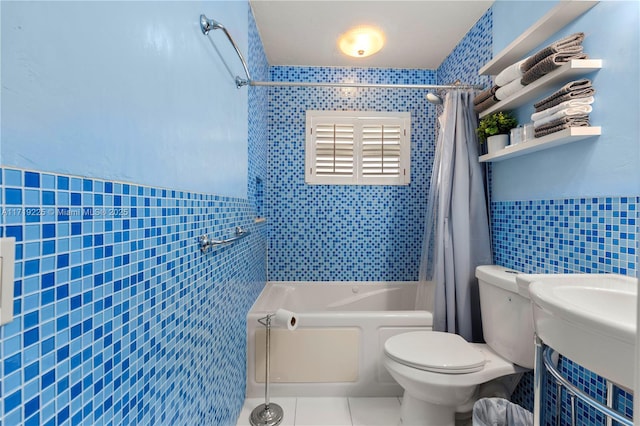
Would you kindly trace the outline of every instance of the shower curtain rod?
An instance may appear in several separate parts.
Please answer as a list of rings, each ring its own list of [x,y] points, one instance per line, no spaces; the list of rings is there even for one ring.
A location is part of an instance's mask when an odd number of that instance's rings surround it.
[[[226,36],[239,57],[245,72],[246,79],[236,75],[235,80],[237,88],[247,85],[252,86],[291,87],[325,87],[348,88],[385,88],[408,89],[442,90],[453,89],[474,89],[481,90],[485,88],[482,85],[454,84],[441,85],[433,84],[380,84],[358,83],[340,83],[318,82],[288,82],[266,81],[255,81],[251,79],[247,64],[240,50],[232,37],[225,27],[219,22],[212,19],[208,19],[204,14],[200,14],[200,25],[202,33],[206,35],[212,30],[221,29]]]
[[[363,83],[342,83],[320,82],[290,82],[268,81],[258,81],[248,80],[247,84],[251,86],[292,87],[326,87],[349,88],[390,88],[413,89],[443,90],[450,89],[475,89],[480,90],[484,87],[480,85],[454,84],[441,85],[435,84],[385,84]]]

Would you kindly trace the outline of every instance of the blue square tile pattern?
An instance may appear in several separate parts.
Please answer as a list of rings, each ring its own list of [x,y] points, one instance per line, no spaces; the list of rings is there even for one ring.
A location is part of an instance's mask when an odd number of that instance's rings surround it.
[[[250,86],[248,94],[248,136],[249,150],[252,154],[248,160],[248,197],[249,201],[256,211],[259,217],[265,217],[264,183],[267,179],[268,125],[269,113],[268,109],[269,99],[269,89],[265,87],[258,87]],[[269,80],[269,67],[263,47],[259,37],[255,21],[250,11],[249,16],[249,31],[248,62],[250,73],[255,80]]]
[[[24,171],[24,177],[25,187],[39,188],[40,186],[40,174],[35,172],[30,172],[26,171],[25,173]]]
[[[496,263],[529,273],[615,273],[633,276],[637,274],[638,223],[637,218],[640,199],[636,197],[598,197],[552,200],[518,201],[492,203],[494,259]]]
[[[425,188],[429,187],[435,140],[435,117],[442,110],[424,101],[425,91],[404,89],[352,89],[305,87],[287,88],[270,88],[269,121],[269,168],[266,183],[266,214],[270,221],[269,248],[269,279],[301,281],[396,281],[417,279],[426,202]],[[305,185],[304,178],[305,111],[310,109],[327,110],[395,111],[411,111],[411,184],[405,187],[389,186],[349,186]],[[451,83],[460,78],[464,83],[489,84],[486,77],[478,77],[477,69],[491,58],[491,10],[478,21],[438,70],[365,68],[272,66],[269,77],[275,81],[435,84]]]
[[[587,198],[495,202],[491,204],[494,258],[495,263],[528,273],[615,273],[634,276],[638,273],[638,213],[640,205],[640,197],[593,197]],[[606,401],[605,379],[564,358],[561,364],[561,371],[572,383],[598,399]],[[514,400],[529,409],[533,409],[533,382],[529,373],[513,395]],[[579,404],[577,408],[578,425],[602,425],[604,420],[602,415],[587,407]],[[614,387],[616,409],[632,417],[632,395],[620,389]],[[548,415],[546,424],[555,424],[555,386],[549,386],[545,401]],[[562,410],[563,422],[570,422],[569,399],[563,394]]]
[[[135,196],[94,191],[116,191],[117,183],[85,178],[81,187],[92,203],[68,212],[72,224],[58,216],[49,223],[34,223],[22,209],[16,209],[17,221],[4,228],[5,234],[28,242],[16,264],[16,318],[0,330],[3,405],[0,417],[5,425],[18,418],[23,423],[66,425],[74,419],[93,424],[186,424],[196,420],[200,424],[225,424],[235,419],[242,405],[245,379],[245,315],[266,281],[266,228],[253,222],[256,212],[248,200],[127,184]],[[202,256],[196,245],[196,235],[206,234],[225,238],[237,224],[250,230],[250,236],[236,244]],[[48,183],[58,187],[30,209],[40,211],[69,209],[60,193],[68,193],[69,184],[79,177],[46,174]],[[26,186],[8,187],[2,184],[2,190],[24,191],[29,185],[44,185],[44,173],[12,170],[14,182],[24,182]],[[132,217],[133,210],[142,205],[149,205]]]
[[[265,190],[266,214],[269,220],[269,280],[302,281],[400,281],[417,279],[422,233],[420,229],[424,220],[426,205],[424,191],[428,186],[434,154],[434,131],[435,107],[424,99],[425,91],[406,89],[377,89],[365,88],[349,89],[325,87],[275,87],[270,89],[269,126],[269,167]],[[407,111],[411,113],[411,184],[406,186],[307,185],[304,180],[305,110]],[[436,72],[432,70],[403,70],[370,68],[307,67],[271,67],[271,79],[278,81],[295,81],[436,84]]]

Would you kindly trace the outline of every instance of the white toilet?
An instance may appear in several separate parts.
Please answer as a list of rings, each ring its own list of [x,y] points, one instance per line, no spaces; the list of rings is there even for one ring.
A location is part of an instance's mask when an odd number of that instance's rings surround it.
[[[401,411],[402,425],[454,426],[456,411],[468,411],[479,396],[489,396],[501,387],[498,383],[511,375],[532,369],[534,365],[534,332],[530,302],[526,291],[519,294],[514,272],[499,266],[489,265],[476,268],[479,285],[483,330],[486,344],[469,343],[456,334],[428,331],[408,332],[391,337],[385,343],[384,365],[393,377],[404,389]]]

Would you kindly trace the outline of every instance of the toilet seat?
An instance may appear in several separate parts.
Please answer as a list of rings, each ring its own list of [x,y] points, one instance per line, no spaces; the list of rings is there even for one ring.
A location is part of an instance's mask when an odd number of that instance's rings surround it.
[[[399,334],[388,339],[384,346],[385,352],[389,357],[402,364],[425,371],[448,374],[464,374],[476,372],[482,370],[486,362],[484,354],[457,334],[429,331],[418,331]]]

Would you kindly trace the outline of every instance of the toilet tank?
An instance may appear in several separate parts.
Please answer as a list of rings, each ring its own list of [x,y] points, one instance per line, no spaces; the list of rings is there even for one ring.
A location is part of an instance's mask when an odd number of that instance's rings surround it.
[[[500,266],[492,265],[476,267],[476,275],[478,279],[483,330],[485,341],[492,349],[504,358],[520,366],[533,369],[534,365],[534,331],[532,313],[528,292],[523,292],[519,295],[516,279],[517,272]]]

